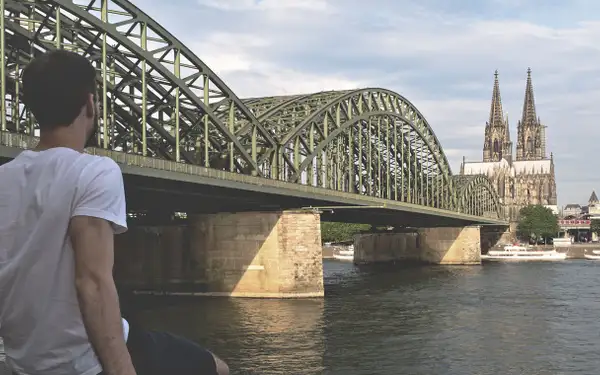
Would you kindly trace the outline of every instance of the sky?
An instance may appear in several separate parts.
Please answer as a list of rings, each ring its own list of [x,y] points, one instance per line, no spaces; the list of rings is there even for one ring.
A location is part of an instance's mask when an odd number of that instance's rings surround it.
[[[508,115],[513,143],[516,148],[516,125],[521,116],[528,67],[531,67],[538,116],[547,127],[547,152],[554,155],[559,206],[569,203],[586,203],[593,189],[600,189],[597,149],[600,139],[600,1],[594,0],[369,0],[136,0],[135,4],[188,46],[242,98],[381,86],[407,97],[424,115],[437,135],[456,175],[463,156],[469,161],[481,161],[485,123],[488,119],[495,69],[499,71],[500,87],[504,110]]]

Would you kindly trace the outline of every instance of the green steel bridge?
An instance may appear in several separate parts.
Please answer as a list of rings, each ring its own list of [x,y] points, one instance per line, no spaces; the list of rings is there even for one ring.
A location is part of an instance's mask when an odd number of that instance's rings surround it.
[[[133,210],[177,210],[185,212],[319,208],[335,220],[406,225],[507,224],[497,193],[486,176],[454,176],[441,145],[423,114],[406,98],[392,91],[378,88],[322,92],[302,95],[241,99],[184,44],[130,2],[123,0],[0,0],[2,18],[0,28],[1,107],[0,126],[0,160],[9,160],[24,148],[34,145],[39,134],[35,120],[22,104],[19,77],[24,66],[35,56],[49,50],[61,48],[76,51],[88,57],[97,68],[102,110],[97,145],[87,152],[112,157],[123,167],[129,206]]]

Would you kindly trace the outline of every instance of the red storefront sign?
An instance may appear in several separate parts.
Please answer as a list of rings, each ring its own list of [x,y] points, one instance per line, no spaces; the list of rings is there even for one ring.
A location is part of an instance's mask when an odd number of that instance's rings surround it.
[[[591,224],[591,220],[558,220],[559,225],[562,226],[588,226]]]

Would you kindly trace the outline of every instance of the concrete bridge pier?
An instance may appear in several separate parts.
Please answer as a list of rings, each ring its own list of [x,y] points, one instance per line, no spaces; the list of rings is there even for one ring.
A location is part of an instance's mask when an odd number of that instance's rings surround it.
[[[196,215],[189,218],[185,226],[134,227],[124,234],[117,236],[117,249],[116,280],[128,288],[167,291],[172,293],[215,296],[283,298],[324,297],[321,237],[320,232],[320,214],[311,212],[284,211],[280,212],[254,212]]]
[[[204,271],[208,288],[210,294],[246,297],[324,297],[321,237],[320,232],[320,217],[319,213],[285,211],[276,212],[221,213],[212,215],[202,215],[192,218],[190,224],[192,254],[200,270]]]
[[[510,226],[485,226],[481,227],[481,253],[485,254],[491,249],[496,246],[510,244],[516,241],[516,224],[513,229],[512,222]]]
[[[481,264],[481,238],[479,226],[459,227],[423,228],[403,232],[359,234],[355,236],[354,243],[355,254],[354,259],[355,264],[362,264],[399,261],[411,261],[434,264],[449,265],[472,265]]]

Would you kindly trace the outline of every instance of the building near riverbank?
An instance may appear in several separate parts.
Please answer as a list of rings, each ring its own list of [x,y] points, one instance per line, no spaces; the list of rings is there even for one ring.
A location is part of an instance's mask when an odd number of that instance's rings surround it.
[[[600,201],[596,194],[593,190],[587,202],[587,205],[582,205],[574,203],[571,203],[564,206],[561,211],[560,217],[564,219],[570,219],[583,218],[587,219],[594,220],[600,219]]]
[[[522,115],[517,125],[517,145],[514,154],[508,118],[503,111],[498,74],[496,70],[494,81],[489,119],[485,125],[483,149],[483,160],[476,162],[466,161],[464,157],[460,170],[460,175],[484,175],[490,178],[498,193],[501,203],[505,206],[506,214],[511,220],[511,231],[515,230],[519,212],[521,208],[531,204],[538,204],[546,206],[558,215],[556,183],[553,154],[547,157],[545,126],[541,121],[536,111],[534,93],[531,75],[531,69],[528,69]]]

